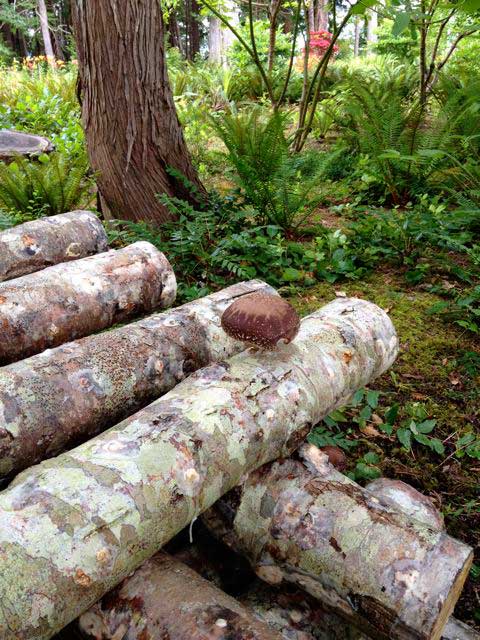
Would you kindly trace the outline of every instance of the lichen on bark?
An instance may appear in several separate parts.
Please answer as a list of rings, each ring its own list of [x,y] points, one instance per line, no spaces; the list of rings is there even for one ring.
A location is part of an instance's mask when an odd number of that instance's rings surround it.
[[[22,472],[0,496],[0,636],[5,640],[46,640],[94,603],[222,495],[242,481],[245,474],[274,459],[291,453],[305,437],[310,427],[391,365],[397,353],[398,343],[392,323],[382,308],[362,300],[340,298],[304,319],[296,340],[268,353],[248,351],[194,373],[166,395],[113,428],[69,452]]]
[[[53,456],[106,429],[165,393],[196,369],[239,352],[244,348],[243,343],[233,340],[221,328],[220,315],[236,299],[254,292],[275,293],[270,286],[257,280],[234,285],[223,290],[179,307],[112,330],[62,345],[0,369],[0,481],[42,460]]]
[[[89,211],[78,210],[24,223],[13,228],[0,232],[0,281],[5,281],[31,273],[53,265],[86,257],[98,253],[105,252],[108,248],[107,236],[101,222],[95,214]]]
[[[171,266],[165,256],[148,242],[136,242],[128,247],[49,267],[40,271],[0,284],[0,366],[68,341],[96,332],[139,315],[170,306],[176,296],[176,280]]]
[[[274,585],[287,581],[301,587],[326,605],[375,637],[403,640],[410,638],[429,640],[439,638],[456,602],[472,561],[472,549],[449,536],[435,525],[415,518],[403,509],[392,507],[336,470],[321,451],[310,445],[301,448],[306,463],[292,459],[275,462],[252,473],[244,484],[239,497],[238,491],[222,500],[203,516],[210,528],[237,551],[247,555],[260,578]]]

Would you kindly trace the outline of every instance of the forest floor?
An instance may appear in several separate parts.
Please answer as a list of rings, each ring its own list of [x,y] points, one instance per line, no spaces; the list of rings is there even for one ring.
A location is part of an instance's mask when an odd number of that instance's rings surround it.
[[[403,480],[431,497],[444,515],[448,532],[475,548],[475,564],[454,614],[469,624],[480,628],[480,498],[479,490],[480,460],[466,456],[452,443],[468,429],[480,434],[480,347],[469,332],[429,314],[428,309],[441,298],[408,286],[402,276],[389,270],[379,271],[364,280],[332,285],[324,282],[289,298],[303,316],[331,300],[339,293],[367,299],[387,310],[399,335],[400,353],[394,366],[371,385],[371,389],[380,391],[379,402],[372,420],[362,427],[354,421],[348,422],[349,413],[340,428],[348,440],[357,440],[359,446],[349,456],[349,468],[353,470],[360,455],[368,451],[377,452],[379,459],[377,466],[383,475]],[[439,455],[426,446],[413,445],[411,452],[402,447],[394,435],[388,436],[377,427],[383,412],[394,403],[399,404],[406,417],[420,408],[429,418],[437,421],[434,435],[444,443],[446,453]]]

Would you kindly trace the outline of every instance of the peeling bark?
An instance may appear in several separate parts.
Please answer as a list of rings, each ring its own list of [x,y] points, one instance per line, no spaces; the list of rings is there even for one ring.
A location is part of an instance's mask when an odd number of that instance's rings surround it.
[[[140,314],[149,312],[157,308],[167,307],[173,302],[176,292],[176,281],[171,267],[165,256],[148,242],[137,242],[123,249],[104,253],[68,263],[53,266],[8,282],[0,283],[0,366],[63,343],[101,330]]]
[[[398,341],[392,324],[384,310],[363,300],[338,299],[305,319],[295,341],[272,352],[245,352],[193,374],[163,397],[115,427],[71,451],[20,474],[0,496],[0,637],[4,640],[45,640],[79,615],[145,561],[193,519],[241,481],[246,473],[280,456],[290,454],[309,431],[310,427],[391,365],[397,353]]]
[[[236,549],[248,557],[260,577],[271,584],[281,584],[283,580],[296,584],[375,638],[438,640],[458,598],[472,561],[472,550],[466,545],[396,509],[389,508],[373,495],[334,469],[324,454],[311,445],[302,448],[305,461],[284,460],[262,468],[250,476],[239,494],[234,492],[203,517],[209,526]]]
[[[171,640],[274,640],[281,640],[281,636],[258,619],[234,599],[200,576],[191,569],[163,551],[146,562],[135,574],[79,618],[78,625],[84,637],[94,640],[114,640],[127,637],[131,640],[150,640],[164,638]]]
[[[243,344],[228,337],[220,327],[220,315],[238,297],[257,291],[274,293],[274,289],[263,283],[253,281],[236,285],[188,304],[125,326],[69,343],[0,369],[0,479],[14,474],[42,460],[53,456],[99,433],[167,392],[194,370],[230,356],[243,350]]]
[[[105,252],[108,248],[107,236],[101,222],[95,214],[89,211],[74,211],[25,223],[16,227],[0,232],[0,281],[10,280],[42,269],[49,266],[82,258],[101,252]]]
[[[443,515],[435,507],[431,499],[418,491],[409,485],[399,480],[394,480],[382,477],[370,482],[365,488],[376,496],[383,504],[396,510],[400,509],[413,518],[436,530],[445,530]]]

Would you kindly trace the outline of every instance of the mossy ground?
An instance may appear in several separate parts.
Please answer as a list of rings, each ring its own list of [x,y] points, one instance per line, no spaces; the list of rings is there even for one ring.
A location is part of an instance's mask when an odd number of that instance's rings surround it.
[[[303,316],[334,298],[339,289],[349,295],[365,298],[387,310],[397,330],[400,341],[400,353],[394,366],[380,378],[372,383],[371,388],[381,391],[378,414],[382,415],[381,408],[397,403],[403,408],[414,402],[422,402],[429,417],[437,420],[434,435],[445,443],[445,452],[442,456],[423,445],[413,445],[412,451],[406,451],[394,435],[390,438],[375,428],[360,431],[356,423],[341,425],[354,437],[359,437],[360,446],[348,454],[351,469],[359,456],[370,450],[380,453],[382,474],[388,477],[402,479],[433,498],[445,516],[448,532],[475,547],[476,565],[480,565],[480,460],[456,453],[455,442],[465,433],[473,431],[480,437],[480,370],[468,372],[462,365],[462,358],[466,352],[480,353],[479,341],[474,335],[429,313],[430,307],[440,299],[432,294],[409,288],[400,275],[379,271],[364,280],[332,285],[324,282],[289,298]],[[456,615],[469,624],[480,626],[480,576],[475,577],[474,569],[457,606]]]

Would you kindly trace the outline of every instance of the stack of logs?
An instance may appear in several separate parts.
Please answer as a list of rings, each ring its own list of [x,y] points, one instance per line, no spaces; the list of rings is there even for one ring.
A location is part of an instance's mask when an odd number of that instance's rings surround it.
[[[471,563],[471,548],[445,534],[442,521],[428,499],[402,483],[384,479],[362,488],[335,469],[321,451],[303,443],[312,426],[392,365],[399,347],[395,331],[385,311],[361,299],[337,299],[303,320],[296,340],[269,352],[251,350],[222,332],[220,315],[237,298],[257,292],[276,293],[269,285],[256,281],[240,283],[180,307],[131,322],[132,318],[171,306],[176,294],[176,279],[167,258],[147,241],[109,252],[104,229],[94,214],[78,211],[23,225],[0,234],[0,399],[0,584],[0,640],[45,640],[52,637],[106,640],[234,640],[332,640],[480,638],[475,632],[450,617]],[[203,550],[191,545],[159,551],[186,527],[195,535],[194,522],[203,513],[201,528],[217,538],[217,547],[246,557],[259,579],[235,599],[223,591],[224,581]]]

